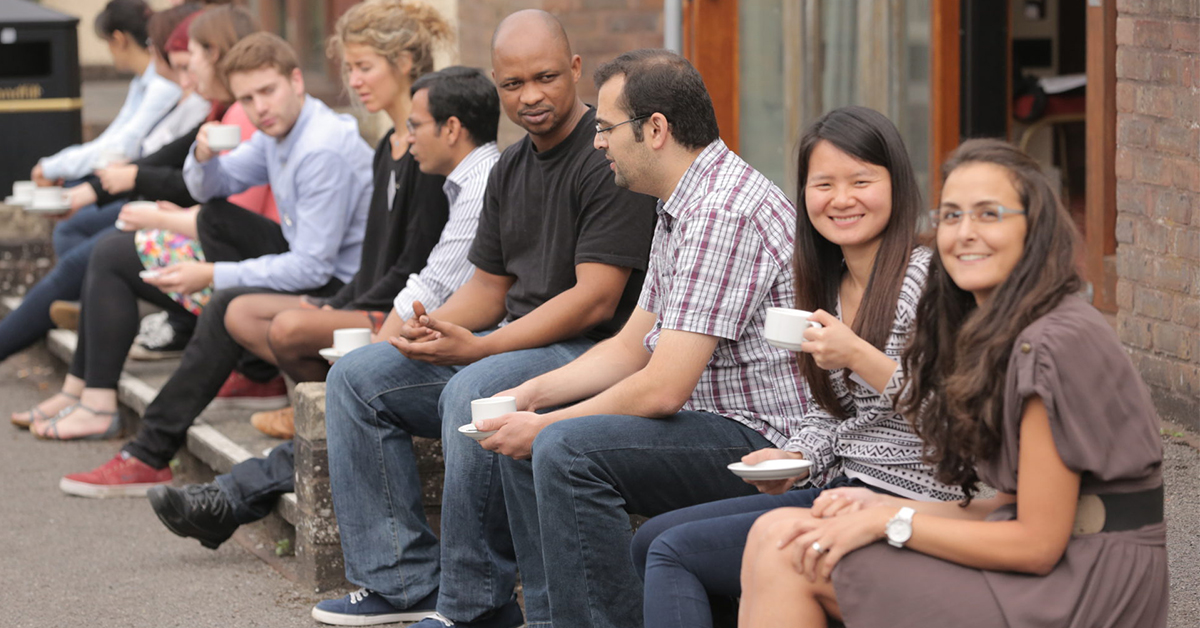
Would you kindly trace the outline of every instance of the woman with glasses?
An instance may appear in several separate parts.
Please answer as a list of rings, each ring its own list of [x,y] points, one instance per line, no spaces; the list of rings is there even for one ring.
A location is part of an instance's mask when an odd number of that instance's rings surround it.
[[[955,505],[920,502],[854,489],[839,489],[821,494],[811,510],[782,509],[762,517],[751,532],[742,569],[743,599],[740,627],[825,626],[830,616],[851,625],[1006,627],[1010,626],[1165,627],[1168,594],[1159,428],[1151,398],[1109,323],[1076,293],[1082,284],[1075,268],[1076,229],[1036,162],[1010,145],[990,139],[963,143],[947,163],[941,202],[934,214],[937,251],[917,314],[913,343],[902,360],[908,379],[897,406],[914,423],[941,481],[961,487],[966,498]],[[977,500],[981,482],[998,490],[995,496]]]
[[[815,312],[811,318],[823,327],[807,330],[797,359],[808,386],[808,410],[801,428],[784,447],[759,450],[742,458],[747,465],[784,457],[811,460],[809,476],[770,481],[748,481],[765,494],[688,507],[653,518],[638,531],[632,546],[634,562],[645,575],[645,626],[693,628],[714,625],[709,597],[733,599],[743,593],[738,577],[748,531],[762,513],[784,506],[807,507],[827,488],[850,486],[916,500],[952,500],[962,497],[958,489],[937,482],[922,460],[920,441],[893,407],[892,397],[903,378],[898,360],[909,339],[917,301],[924,284],[932,252],[916,244],[915,229],[923,207],[908,153],[895,126],[881,113],[862,107],[847,107],[827,113],[807,130],[800,142],[798,166],[799,211],[795,244],[796,308]]]

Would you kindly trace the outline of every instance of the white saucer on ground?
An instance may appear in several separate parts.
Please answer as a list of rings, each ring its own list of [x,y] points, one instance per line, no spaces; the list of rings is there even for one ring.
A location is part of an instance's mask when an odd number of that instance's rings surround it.
[[[326,359],[330,364],[334,364],[339,359],[345,355],[343,352],[335,348],[330,347],[330,348],[319,349],[320,356]]]
[[[498,430],[488,431],[479,431],[472,422],[459,427],[458,430],[459,432],[477,441],[481,441],[497,433]]]
[[[741,462],[730,463],[727,468],[741,478],[753,480],[779,480],[807,476],[807,470],[813,463],[808,460],[786,459],[769,459],[752,466]]]

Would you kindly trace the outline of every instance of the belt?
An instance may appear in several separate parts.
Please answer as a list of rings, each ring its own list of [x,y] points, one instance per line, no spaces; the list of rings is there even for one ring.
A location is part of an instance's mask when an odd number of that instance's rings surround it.
[[[1072,532],[1076,535],[1133,530],[1149,525],[1160,523],[1164,520],[1164,489],[1162,485],[1152,489],[1127,493],[1089,494],[1079,496],[1075,521]]]

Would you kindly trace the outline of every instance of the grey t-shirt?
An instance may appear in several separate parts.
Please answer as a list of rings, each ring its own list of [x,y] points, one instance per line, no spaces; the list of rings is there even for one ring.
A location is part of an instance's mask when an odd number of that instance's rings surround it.
[[[522,317],[576,283],[575,264],[600,263],[633,269],[614,317],[583,334],[596,341],[613,335],[624,324],[636,304],[644,276],[656,217],[654,198],[617,187],[605,155],[593,147],[595,112],[590,107],[569,136],[558,145],[539,154],[528,136],[505,150],[490,176],[478,229],[468,260],[485,272],[517,278],[505,298],[509,321]]]

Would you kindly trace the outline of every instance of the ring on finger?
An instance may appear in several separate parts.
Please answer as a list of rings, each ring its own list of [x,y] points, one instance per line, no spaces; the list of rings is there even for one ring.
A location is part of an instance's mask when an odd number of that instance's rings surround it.
[[[830,548],[822,547],[819,542],[815,542],[811,545],[811,549],[815,552],[820,553],[824,553],[829,551]]]

